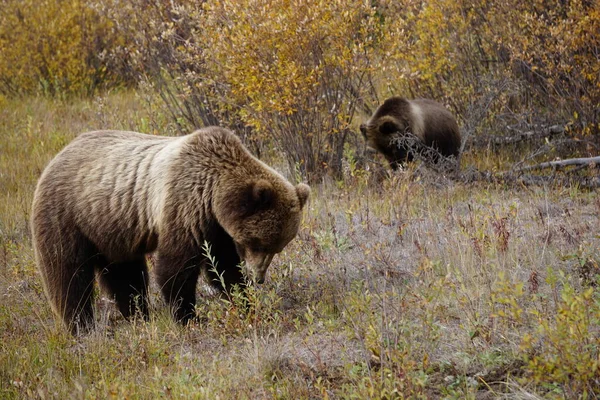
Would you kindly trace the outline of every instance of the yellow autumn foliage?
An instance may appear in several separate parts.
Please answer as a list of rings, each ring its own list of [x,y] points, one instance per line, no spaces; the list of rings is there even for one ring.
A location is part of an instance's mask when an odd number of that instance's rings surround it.
[[[509,81],[519,86],[518,92],[498,96],[498,101],[491,111],[505,112],[510,100],[511,112],[543,115],[548,110],[561,110],[561,113],[551,113],[550,117],[574,124],[576,134],[598,133],[600,129],[600,56],[600,2],[581,0],[561,2],[542,0],[524,2],[516,0],[484,0],[476,2],[469,0],[404,0],[394,1],[380,0],[379,5],[384,7],[387,17],[395,22],[386,26],[387,47],[393,49],[391,54],[392,64],[386,65],[386,56],[380,60],[386,71],[394,71],[381,77],[394,91],[442,99],[461,115],[465,113],[471,99],[497,89],[503,82]]]
[[[99,88],[112,86],[125,80],[119,74],[124,65],[121,60],[110,59],[111,50],[125,44],[118,33],[113,29],[110,21],[102,16],[93,3],[83,0],[2,0],[0,10],[0,93],[10,94],[25,93],[70,94],[90,94]]]
[[[230,125],[254,141],[271,140],[286,152],[291,169],[315,178],[328,171],[339,175],[344,146],[357,126],[378,104],[391,95],[435,98],[450,108],[470,133],[493,129],[495,117],[509,114],[515,119],[569,124],[572,134],[597,134],[600,130],[600,50],[600,2],[586,0],[554,1],[484,0],[255,0],[191,1],[132,0],[128,1],[1,0],[0,17],[0,93],[8,96],[16,93],[85,94],[131,81],[134,74],[157,89],[181,130],[208,124]]]
[[[284,149],[294,149],[290,154],[290,168],[299,168],[303,174],[320,175],[330,167],[335,174],[340,171],[343,146],[358,103],[357,95],[366,77],[374,73],[368,55],[379,35],[381,26],[376,17],[374,8],[366,1],[321,0],[301,1],[277,0],[226,0],[219,2],[206,2],[203,11],[205,20],[197,42],[203,44],[209,53],[204,58],[208,70],[229,86],[229,102],[235,104],[243,121],[253,127],[257,134],[272,138]]]

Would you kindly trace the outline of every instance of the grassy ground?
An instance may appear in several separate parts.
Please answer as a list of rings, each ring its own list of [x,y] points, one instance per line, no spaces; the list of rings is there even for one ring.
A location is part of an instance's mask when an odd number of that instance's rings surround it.
[[[0,109],[0,398],[224,398],[524,398],[597,398],[600,394],[600,294],[596,286],[600,269],[600,200],[597,192],[585,192],[573,187],[506,188],[499,185],[459,184],[423,170],[409,170],[375,185],[369,173],[348,167],[344,182],[326,182],[315,187],[299,236],[272,262],[267,283],[247,294],[254,308],[248,313],[242,312],[236,300],[231,303],[213,298],[200,287],[199,324],[181,328],[172,322],[154,286],[152,290],[152,320],[148,322],[121,320],[109,298],[97,297],[98,329],[91,335],[74,340],[56,323],[47,304],[35,267],[27,224],[35,181],[47,162],[80,131],[107,128],[169,133],[175,132],[157,106],[128,92],[85,101],[54,103],[42,100],[6,101]],[[502,157],[466,153],[462,165],[496,165]]]

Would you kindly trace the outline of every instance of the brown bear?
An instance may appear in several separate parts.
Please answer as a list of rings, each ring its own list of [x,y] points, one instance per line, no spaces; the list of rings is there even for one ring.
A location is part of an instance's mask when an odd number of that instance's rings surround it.
[[[415,154],[419,154],[432,163],[437,163],[444,157],[454,156],[458,157],[461,145],[461,138],[457,122],[453,115],[442,105],[432,100],[426,99],[420,99],[408,100],[401,97],[391,97],[382,104],[368,121],[359,127],[369,147],[382,153],[388,161],[391,167],[395,170],[406,161],[410,161],[414,158]]]
[[[62,150],[45,169],[35,191],[31,223],[35,255],[46,293],[53,308],[73,333],[89,330],[94,325],[92,302],[93,283],[97,275],[101,288],[113,296],[121,313],[127,318],[138,310],[144,318],[148,317],[148,272],[145,255],[155,252],[154,274],[164,297],[178,321],[186,322],[195,315],[196,286],[201,271],[215,288],[227,291],[237,284],[243,287],[247,283],[239,264],[244,261],[255,281],[262,283],[271,260],[296,236],[310,189],[306,184],[292,185],[277,172],[251,155],[233,132],[219,127],[208,127],[182,137],[166,137],[119,131],[99,131],[82,134]],[[216,272],[209,264],[202,247],[206,240],[211,246],[211,255],[216,259]]]

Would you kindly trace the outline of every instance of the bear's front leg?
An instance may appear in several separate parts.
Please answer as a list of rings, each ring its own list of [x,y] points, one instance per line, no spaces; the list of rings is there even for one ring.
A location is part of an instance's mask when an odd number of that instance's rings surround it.
[[[224,294],[231,295],[235,285],[242,290],[246,287],[246,279],[240,267],[241,259],[237,252],[234,242],[230,237],[224,235],[211,243],[211,255],[216,263],[213,265],[207,260],[208,267],[206,276],[208,280],[207,283]]]
[[[160,287],[166,302],[171,309],[172,314],[176,321],[186,324],[195,317],[196,291],[196,287],[199,275],[202,257],[197,254],[191,256],[180,254],[167,254],[159,252],[155,269],[155,274]]]

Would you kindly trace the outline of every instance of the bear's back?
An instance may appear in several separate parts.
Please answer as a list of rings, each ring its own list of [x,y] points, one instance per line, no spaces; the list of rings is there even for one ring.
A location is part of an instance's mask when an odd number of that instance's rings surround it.
[[[420,120],[422,125],[420,129],[422,140],[429,146],[435,143],[435,147],[437,147],[441,154],[445,156],[458,155],[460,150],[461,140],[459,128],[455,118],[450,111],[441,104],[433,100],[427,99],[416,99],[411,100],[414,112]]]
[[[36,189],[34,208],[62,219],[62,223],[71,223],[96,245],[100,252],[117,259],[124,255],[139,254],[152,251],[156,244],[158,218],[153,211],[160,208],[166,194],[161,186],[163,177],[168,174],[169,158],[175,155],[183,139],[148,135],[133,132],[111,131],[98,131],[81,134],[60,152],[44,171]]]

